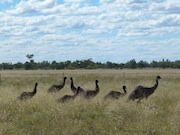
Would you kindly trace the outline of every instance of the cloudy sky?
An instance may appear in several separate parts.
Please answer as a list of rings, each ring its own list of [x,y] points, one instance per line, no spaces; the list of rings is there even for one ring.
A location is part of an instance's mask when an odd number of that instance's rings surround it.
[[[5,62],[10,62],[14,63],[27,61],[26,54],[34,54],[34,58],[35,62],[49,61],[50,63],[54,60],[58,62],[69,60],[73,61],[78,60],[83,60],[91,58],[96,62],[106,62],[108,61],[120,63],[124,63],[130,60],[134,59],[137,61],[143,60],[149,62],[154,60],[159,61],[163,59],[176,60],[180,60],[180,0],[97,0],[0,0],[0,63]]]

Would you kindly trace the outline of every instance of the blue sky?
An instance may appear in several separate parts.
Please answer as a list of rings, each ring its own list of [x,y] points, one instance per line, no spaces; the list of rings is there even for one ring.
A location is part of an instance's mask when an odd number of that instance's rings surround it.
[[[143,60],[149,62],[154,60],[159,61],[163,59],[176,60],[180,60],[180,0],[155,0],[151,1],[145,0],[69,0],[0,0],[0,63],[5,62],[10,62],[14,63],[27,61],[26,54],[34,54],[34,58],[35,62],[47,61],[51,62],[54,60],[58,62],[69,60],[73,61],[78,60],[82,60],[91,58],[96,62],[106,62],[108,61],[120,63],[124,63],[132,59],[138,61]]]

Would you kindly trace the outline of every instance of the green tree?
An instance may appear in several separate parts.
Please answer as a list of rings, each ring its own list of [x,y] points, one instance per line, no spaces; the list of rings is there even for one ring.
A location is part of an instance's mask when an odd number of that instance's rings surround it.
[[[33,58],[34,56],[34,54],[27,54],[26,57],[28,58],[30,62],[34,62]]]
[[[19,63],[14,64],[14,68],[17,69],[22,69],[23,68],[23,64],[21,62],[17,62]]]
[[[135,69],[136,67],[136,63],[135,59],[131,59],[133,60],[128,61],[125,65],[126,68]]]
[[[24,65],[24,69],[27,70],[31,70],[32,68],[32,64],[28,62],[27,61]]]
[[[137,68],[144,68],[149,67],[149,64],[145,61],[142,60],[137,63]]]
[[[7,70],[13,69],[14,65],[11,63],[2,63],[2,69]]]
[[[158,68],[159,66],[158,62],[157,61],[153,61],[150,63],[150,67],[154,68]]]

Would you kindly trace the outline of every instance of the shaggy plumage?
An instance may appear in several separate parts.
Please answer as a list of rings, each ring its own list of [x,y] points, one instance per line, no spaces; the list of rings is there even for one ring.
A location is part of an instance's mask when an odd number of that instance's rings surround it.
[[[123,93],[116,91],[111,91],[103,98],[106,99],[119,99],[121,97],[125,96],[127,94],[126,87],[127,86],[123,86],[124,93]]]
[[[74,100],[76,98],[79,93],[79,91],[82,89],[79,87],[78,86],[76,94],[72,95],[65,95],[56,101],[59,102],[63,102],[61,103],[66,102],[72,100]]]
[[[99,92],[100,88],[99,90],[98,81],[97,79],[95,82],[95,90],[89,90],[85,92],[84,97],[87,98],[92,98],[96,96]]]
[[[48,90],[48,92],[55,92],[59,91],[65,86],[65,82],[67,78],[65,77],[64,76],[63,83],[61,84],[53,84]]]
[[[153,87],[138,86],[135,88],[129,96],[128,98],[129,100],[133,100],[138,99],[137,103],[140,103],[140,100],[144,99],[142,98],[146,98],[146,99],[153,93],[155,93],[153,92],[157,89],[159,80],[160,79],[162,78],[159,76],[156,77],[156,82]]]
[[[37,90],[38,83],[35,83],[35,86],[33,91],[31,92],[22,92],[20,96],[19,95],[18,99],[23,100],[32,98],[35,94],[36,94]]]

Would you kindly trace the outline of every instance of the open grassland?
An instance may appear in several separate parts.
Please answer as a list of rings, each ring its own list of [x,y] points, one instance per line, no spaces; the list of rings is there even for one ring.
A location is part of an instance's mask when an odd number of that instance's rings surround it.
[[[160,135],[158,134],[167,135],[180,135],[180,70],[158,70],[160,69],[150,70],[145,70],[59,70],[43,71],[39,70],[35,71],[0,71],[1,75],[0,94],[0,135]],[[73,101],[66,103],[57,103],[56,100],[66,94],[72,95],[73,94],[70,89],[70,77],[73,77],[75,86],[80,86],[86,90],[95,88],[95,79],[99,80],[100,93],[95,98],[91,100],[84,99],[80,97],[77,98]],[[130,92],[138,85],[153,86],[157,75],[160,75],[162,78],[157,89],[147,100],[143,99],[139,105],[135,101],[131,101],[127,102],[127,98]],[[112,100],[104,101],[103,98],[110,90],[115,90],[123,92],[122,86],[126,84],[128,94],[124,97],[118,100]],[[35,83],[38,82],[38,90],[36,95],[32,99],[25,101],[16,100],[22,91],[32,91]],[[68,77],[64,88],[59,93],[47,93],[47,89],[54,83],[62,82],[63,75]]]

